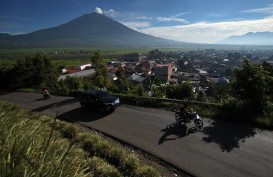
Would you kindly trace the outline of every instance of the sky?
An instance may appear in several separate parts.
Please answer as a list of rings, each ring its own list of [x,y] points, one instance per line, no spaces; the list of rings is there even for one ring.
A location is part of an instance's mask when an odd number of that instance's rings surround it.
[[[95,12],[105,15],[137,31],[158,37],[179,41],[199,43],[216,43],[230,36],[237,35],[242,35],[249,32],[259,32],[268,31],[273,32],[273,0],[0,0],[0,33],[8,33],[13,35],[29,33],[38,30],[57,26],[68,22],[83,15]]]

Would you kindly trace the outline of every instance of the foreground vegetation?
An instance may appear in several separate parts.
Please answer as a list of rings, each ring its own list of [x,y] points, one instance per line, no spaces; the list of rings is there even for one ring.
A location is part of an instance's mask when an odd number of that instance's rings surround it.
[[[22,176],[26,177],[33,176],[63,176],[65,177],[70,176],[79,177],[83,176],[106,177],[120,177],[124,176],[141,177],[156,177],[161,175],[155,169],[141,161],[137,155],[124,149],[119,145],[113,142],[108,141],[99,135],[81,130],[80,128],[72,124],[60,121],[44,115],[38,115],[30,113],[18,108],[11,104],[0,100],[0,122],[1,126],[0,133],[0,176]]]

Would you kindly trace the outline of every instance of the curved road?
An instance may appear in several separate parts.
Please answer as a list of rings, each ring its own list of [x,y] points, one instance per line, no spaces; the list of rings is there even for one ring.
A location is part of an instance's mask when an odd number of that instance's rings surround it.
[[[58,97],[53,95],[51,99],[43,100],[41,94],[14,92],[0,95],[0,99],[8,100],[22,107],[72,121],[76,121],[89,127],[99,130],[116,138],[122,140],[162,159],[187,172],[195,176],[202,177],[255,177],[268,177],[273,176],[273,132],[269,131],[264,131],[248,126],[221,121],[213,121],[208,119],[204,119],[204,128],[200,130],[195,129],[193,123],[186,126],[174,124],[174,113],[167,111],[122,105],[115,110],[112,114],[104,116],[80,109],[80,105],[77,100],[71,97]]]

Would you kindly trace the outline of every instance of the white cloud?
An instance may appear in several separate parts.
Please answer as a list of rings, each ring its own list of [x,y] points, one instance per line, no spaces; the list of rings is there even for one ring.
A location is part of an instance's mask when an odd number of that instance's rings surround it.
[[[188,13],[190,12],[181,12],[183,13],[179,13],[170,17],[158,17],[155,19],[159,22],[177,22],[184,23],[188,23],[188,21],[182,18],[178,18],[178,17],[183,16]]]
[[[176,22],[189,23],[184,19],[172,17],[167,17],[169,18],[163,17],[157,17],[157,20],[160,22]]]
[[[95,12],[99,14],[103,14],[103,12],[101,8],[97,7],[95,8]]]
[[[233,35],[242,35],[248,32],[252,32],[273,31],[273,16],[265,18],[254,20],[243,20],[211,23],[207,22],[199,22],[191,24],[185,25],[176,26],[160,27],[153,27],[140,30],[138,31],[151,35],[168,39],[183,41],[187,42],[206,43],[214,43],[222,40],[223,39]]]
[[[124,24],[126,26],[135,30],[146,28],[149,28],[151,26],[150,22],[144,21],[138,21],[132,22],[132,21],[130,22],[122,22],[122,24]]]
[[[261,8],[251,9],[242,11],[240,12],[247,13],[258,13],[269,14],[273,14],[273,4],[271,4],[267,7]]]
[[[140,16],[142,17],[137,17],[137,20],[153,20],[153,18],[152,17]]]
[[[95,12],[99,14],[103,14],[111,17],[114,17],[118,15],[118,12],[113,9],[105,10],[100,9],[102,8],[96,7]]]
[[[191,13],[189,12],[181,12],[183,13],[179,13],[171,17],[177,17],[184,16],[186,14]]]
[[[108,16],[113,17],[117,16],[118,12],[112,9],[106,10],[102,10],[101,8],[97,7],[95,8],[95,12],[99,14],[103,14]]]
[[[107,10],[109,11],[104,11],[104,15],[105,14],[109,16],[114,17],[118,14],[115,10],[111,9]]]

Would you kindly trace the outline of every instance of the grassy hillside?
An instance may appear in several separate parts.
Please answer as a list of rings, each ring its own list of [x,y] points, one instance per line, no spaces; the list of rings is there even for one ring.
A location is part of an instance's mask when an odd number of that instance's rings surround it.
[[[1,126],[0,133],[0,176],[65,176],[63,177],[72,176],[79,177],[83,176],[112,177],[132,176],[139,177],[154,177],[161,176],[154,168],[144,163],[140,159],[138,155],[121,147],[120,145],[105,139],[99,135],[88,131],[84,131],[77,126],[51,118],[47,116],[34,114],[18,108],[11,104],[0,100],[0,122]]]

